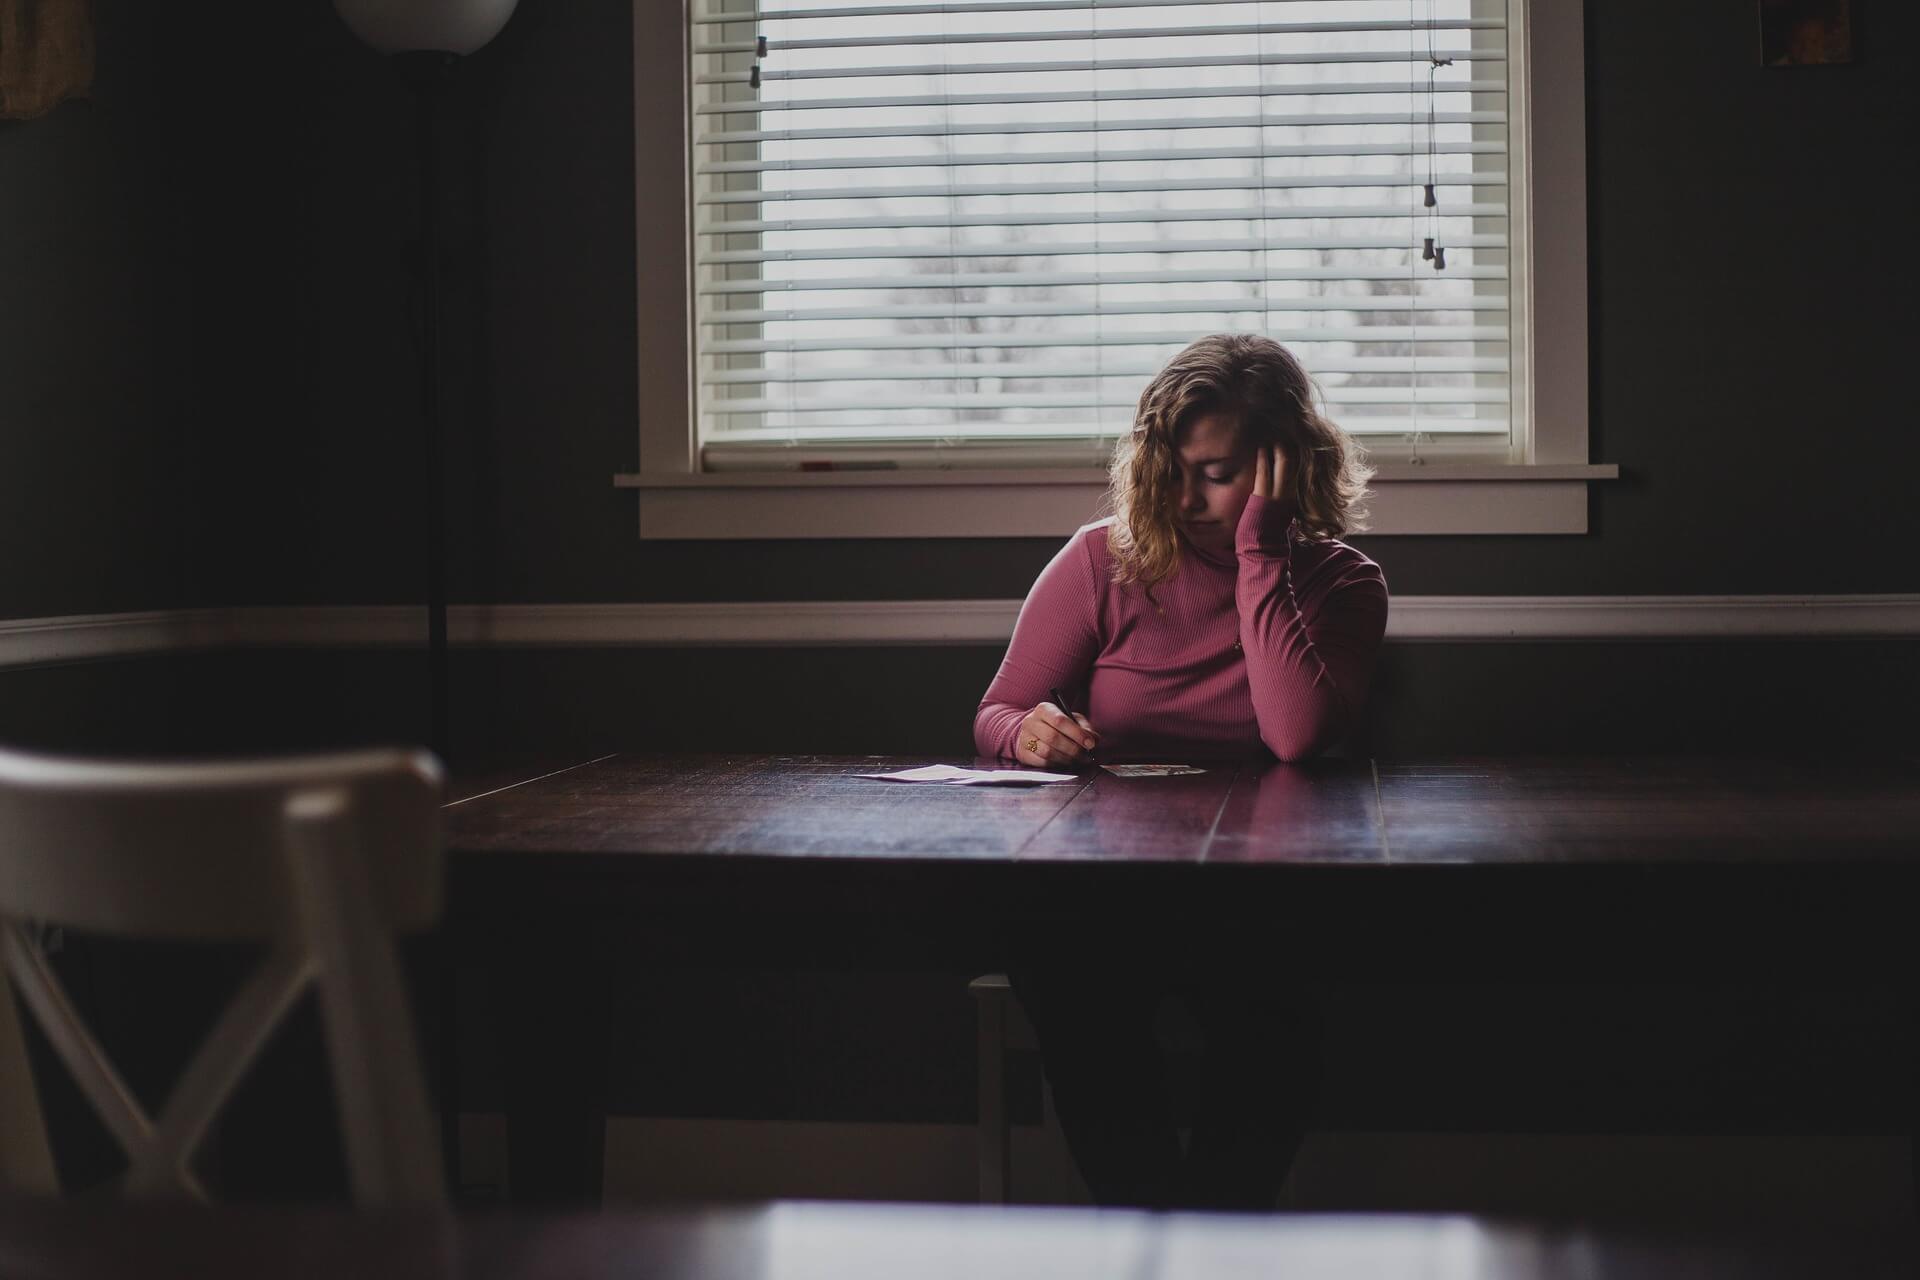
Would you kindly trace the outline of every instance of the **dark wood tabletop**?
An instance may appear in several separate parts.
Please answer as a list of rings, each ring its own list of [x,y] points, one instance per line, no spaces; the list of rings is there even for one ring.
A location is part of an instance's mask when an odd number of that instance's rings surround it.
[[[456,786],[445,815],[457,908],[484,914],[486,903],[567,915],[653,908],[678,920],[724,906],[720,925],[776,947],[790,944],[767,921],[804,917],[810,937],[829,919],[852,931],[890,924],[930,945],[1073,914],[1187,911],[1208,921],[1241,916],[1283,924],[1300,947],[1349,946],[1354,926],[1367,928],[1373,960],[1391,966],[1414,954],[1476,966],[1476,947],[1605,958],[1607,963],[1668,964],[1664,946],[1696,949],[1701,964],[1895,963],[1920,869],[1920,766],[1906,758],[1569,757],[1208,763],[1203,774],[1135,779],[1090,769],[1059,783],[1022,787],[916,785],[858,777],[931,763],[922,757],[619,754],[585,762],[539,762],[520,783]]]
[[[613,1276],[650,1280],[1040,1280],[1149,1280],[1249,1275],[1353,1276],[1376,1280],[1668,1280],[1771,1280],[1790,1277],[1908,1277],[1920,1259],[1912,1233],[1709,1233],[1546,1225],[1458,1216],[1370,1215],[1193,1215],[1059,1209],[798,1203],[638,1213],[459,1216],[430,1212],[353,1213],[343,1210],[210,1207],[179,1204],[0,1200],[0,1272],[25,1280],[190,1277],[194,1280],[421,1277],[485,1280],[588,1280]]]
[[[623,856],[884,859],[919,862],[1097,860],[1102,862],[1323,864],[1741,862],[1920,862],[1920,771],[1910,759],[1664,757],[1488,758],[1395,763],[1356,760],[1203,764],[1204,774],[1133,779],[1087,769],[1066,782],[1023,787],[915,785],[859,777],[935,763],[923,757],[619,755],[572,763],[541,762],[454,780],[446,834],[454,856],[499,854],[606,859]]]

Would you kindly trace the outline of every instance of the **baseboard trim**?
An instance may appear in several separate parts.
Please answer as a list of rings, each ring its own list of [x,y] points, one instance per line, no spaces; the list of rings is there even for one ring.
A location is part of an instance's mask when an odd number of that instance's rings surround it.
[[[1004,645],[1011,633],[1020,601],[960,600],[454,605],[449,611],[449,640],[462,647],[699,647]],[[1414,596],[1394,599],[1386,637],[1398,642],[1782,639],[1920,635],[1920,595],[1668,596]],[[203,649],[302,647],[405,647],[425,644],[424,609],[400,606],[299,606],[159,611],[0,620],[0,667]]]

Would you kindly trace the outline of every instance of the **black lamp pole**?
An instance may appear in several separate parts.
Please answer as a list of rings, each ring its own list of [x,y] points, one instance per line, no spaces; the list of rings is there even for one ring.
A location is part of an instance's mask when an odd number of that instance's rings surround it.
[[[448,663],[445,506],[445,440],[441,297],[439,118],[444,89],[457,56],[447,52],[423,51],[393,54],[393,59],[415,96],[419,187],[419,227],[417,275],[420,287],[421,393],[424,484],[430,704],[429,747],[444,762],[448,754]],[[443,928],[438,973],[440,989],[439,1083],[442,1159],[454,1196],[458,1194],[460,1172],[459,1081],[455,1036],[458,984],[451,929]]]
[[[422,404],[424,487],[426,491],[426,559],[430,704],[429,747],[444,761],[448,752],[448,643],[447,630],[443,378],[438,147],[440,105],[443,89],[457,55],[441,52],[412,52],[393,55],[415,96],[419,169],[419,256],[417,272],[421,290]]]
[[[415,95],[419,170],[419,254],[421,377],[430,703],[429,746],[443,762],[448,756],[448,650],[446,585],[444,367],[442,350],[439,137],[441,104],[450,71],[460,55],[485,46],[510,18],[516,0],[333,0],[335,11],[360,40],[390,56]],[[452,928],[443,920],[438,950],[440,987],[439,1084],[443,1156],[449,1182],[457,1196],[460,1176],[459,1103],[456,1044],[457,981]]]

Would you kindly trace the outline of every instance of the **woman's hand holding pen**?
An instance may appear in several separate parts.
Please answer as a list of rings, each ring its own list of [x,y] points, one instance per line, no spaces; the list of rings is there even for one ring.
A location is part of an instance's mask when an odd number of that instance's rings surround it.
[[[1033,708],[1021,722],[1015,740],[1015,756],[1022,764],[1039,767],[1052,765],[1085,763],[1098,744],[1098,734],[1083,714],[1068,714],[1059,703],[1057,692],[1055,701],[1043,702]]]

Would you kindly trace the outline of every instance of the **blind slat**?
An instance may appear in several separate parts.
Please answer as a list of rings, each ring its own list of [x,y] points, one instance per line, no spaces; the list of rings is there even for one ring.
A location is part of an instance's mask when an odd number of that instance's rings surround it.
[[[849,66],[760,69],[760,83],[823,79],[849,79],[910,76],[1030,75],[1057,72],[1094,72],[1132,70],[1161,70],[1230,66],[1347,65],[1429,62],[1427,51],[1350,50],[1339,53],[1261,53],[1257,51],[1211,56],[1055,60],[1041,62]],[[1504,50],[1436,49],[1432,56],[1449,60],[1456,65],[1506,60]],[[695,85],[753,83],[750,71],[695,74]]]
[[[762,115],[799,111],[836,111],[904,107],[961,107],[1012,104],[1184,100],[1222,98],[1260,98],[1316,95],[1409,94],[1407,79],[1390,81],[1306,82],[1286,84],[1244,85],[1140,86],[963,94],[907,95],[809,99],[748,100],[695,105],[695,114]],[[1507,84],[1500,79],[1443,82],[1442,93],[1506,94]]]
[[[1090,0],[952,0],[938,5],[889,3],[814,7],[810,9],[773,10],[743,9],[736,11],[704,8],[691,19],[701,25],[782,20],[838,19],[883,16],[919,16],[935,13],[951,16],[1031,12],[1086,11]],[[1247,4],[1250,0],[1097,0],[1102,9],[1161,7],[1172,9],[1225,4]],[[1260,0],[1264,4],[1322,3],[1326,0]]]
[[[1086,379],[1117,376],[1151,376],[1164,362],[1132,356],[1099,363],[992,362],[972,364],[934,363],[832,367],[815,366],[792,371],[762,367],[712,372],[699,379],[705,385],[742,385],[764,381],[773,376],[786,383],[894,381],[970,381],[985,378],[1012,379]],[[1311,366],[1311,373],[1452,373],[1505,372],[1508,363],[1502,357],[1407,357],[1360,357],[1319,361]]]
[[[1084,422],[1047,422],[1043,424],[973,424],[973,436],[955,436],[953,428],[904,426],[833,434],[805,426],[764,430],[741,428],[700,448],[709,471],[796,465],[804,459],[867,461],[885,467],[918,453],[965,459],[972,466],[981,466],[983,457],[1004,458],[1003,466],[1100,466],[1131,420],[1132,413]],[[1507,419],[1472,416],[1346,415],[1339,423],[1351,436],[1408,436],[1414,432],[1435,438],[1468,438],[1472,436],[1507,437]]]
[[[1187,240],[1119,240],[1092,242],[1003,241],[989,244],[919,245],[717,251],[701,255],[699,262],[714,265],[787,261],[814,261],[882,259],[1085,256],[1099,254],[1301,251],[1320,249],[1420,249],[1403,236],[1342,237],[1323,236]],[[1506,248],[1506,236],[1495,234],[1449,235],[1448,248],[1471,247]]]
[[[1194,190],[1244,191],[1314,188],[1393,187],[1405,189],[1416,182],[1412,174],[1317,174],[1236,179],[1227,176],[1198,178],[1116,179],[1056,182],[919,184],[891,187],[863,186],[852,189],[843,186],[736,192],[712,192],[698,197],[698,204],[757,203],[816,199],[1005,196]],[[1478,186],[1505,186],[1505,172],[1455,172],[1433,175],[1437,187]]]
[[[802,232],[826,230],[877,230],[979,226],[1023,227],[1236,221],[1250,222],[1307,219],[1426,219],[1426,209],[1413,210],[1403,205],[1298,205],[1227,208],[1128,210],[1121,212],[1072,211],[1053,213],[990,213],[916,216],[879,214],[845,218],[736,220],[705,222],[696,226],[696,234],[717,236],[766,232]],[[1503,218],[1508,214],[1505,203],[1448,204],[1443,217]]]
[[[1416,29],[1401,20],[1203,25],[1160,27],[1107,27],[1038,31],[910,31],[880,36],[847,35],[803,38],[767,37],[768,57],[785,52],[837,48],[856,48],[989,43],[1004,44],[1138,38],[1167,39],[1236,38],[1315,34],[1394,32],[1424,37],[1429,32],[1505,29],[1503,19],[1481,18],[1437,19]],[[756,54],[758,40],[743,40],[695,45],[693,55]]]
[[[1110,301],[941,303],[846,307],[734,309],[702,311],[698,318],[702,325],[732,325],[781,321],[802,322],[848,319],[890,321],[903,319],[1180,314],[1235,316],[1336,311],[1386,311],[1420,313],[1467,311],[1506,311],[1509,305],[1504,293],[1450,297],[1444,300],[1372,296],[1277,299],[1159,299],[1123,302]]]
[[[807,398],[791,397],[709,399],[709,409],[716,413],[887,411],[930,409],[1134,409],[1138,397],[1097,396],[1077,393],[1008,393],[924,393],[890,398],[882,395]],[[1509,395],[1504,388],[1441,387],[1401,388],[1348,387],[1336,386],[1322,387],[1323,398],[1330,404],[1505,404]]]
[[[1174,163],[1201,160],[1263,159],[1362,156],[1406,156],[1412,142],[1371,142],[1367,143],[1213,147],[1173,147],[1103,151],[960,153],[946,155],[890,154],[702,162],[694,167],[697,174],[822,171],[846,169],[919,168],[955,168],[1041,164],[1054,166],[1140,162]],[[1435,144],[1427,151],[1439,155],[1505,155],[1504,141],[1451,141]]]
[[[1185,346],[1196,335],[1193,329],[1159,331],[911,334],[901,335],[840,335],[830,338],[719,339],[707,342],[704,349],[711,355],[827,351],[846,352],[968,348],[1051,349]],[[1509,338],[1506,326],[1425,326],[1377,325],[1268,330],[1268,335],[1278,341],[1300,344],[1338,342],[1361,344],[1428,344],[1454,342],[1503,343]]]
[[[767,129],[709,133],[696,138],[696,146],[718,146],[770,141],[791,142],[877,138],[973,136],[979,135],[1218,129],[1400,125],[1425,126],[1429,118],[1412,112],[1372,113],[1167,117],[1064,122],[1050,120],[955,124],[928,123],[885,126],[880,125],[816,129]],[[1505,124],[1506,114],[1502,111],[1436,112],[1433,124]]]
[[[1052,287],[1181,283],[1258,283],[1299,280],[1405,280],[1409,272],[1405,266],[1360,266],[1241,269],[1207,269],[1147,270],[1116,272],[986,272],[913,275],[712,281],[695,286],[701,294],[828,292],[852,290],[946,289],[998,287]],[[1450,266],[1448,274],[1451,279],[1504,279],[1503,266]]]

